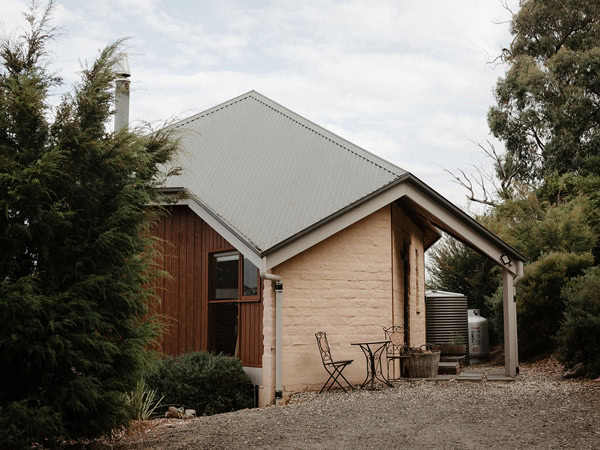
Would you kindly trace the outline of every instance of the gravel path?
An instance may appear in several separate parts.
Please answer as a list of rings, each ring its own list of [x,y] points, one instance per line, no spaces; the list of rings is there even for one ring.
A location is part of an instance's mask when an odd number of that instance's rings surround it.
[[[289,449],[349,448],[553,448],[600,448],[600,381],[561,380],[557,363],[547,361],[541,364],[521,367],[522,374],[515,382],[505,383],[488,382],[422,381],[402,383],[398,386],[377,391],[335,392],[328,394],[305,393],[292,397],[287,405],[242,411],[185,421],[169,420],[152,421],[149,425],[112,443],[117,448],[222,449],[270,448]]]

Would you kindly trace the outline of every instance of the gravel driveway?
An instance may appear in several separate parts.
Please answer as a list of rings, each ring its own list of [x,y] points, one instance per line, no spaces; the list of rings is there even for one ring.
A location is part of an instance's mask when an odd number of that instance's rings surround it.
[[[402,383],[398,386],[377,391],[335,392],[321,395],[310,393],[296,395],[284,406],[247,410],[184,421],[170,420],[153,421],[143,429],[111,444],[117,448],[222,449],[270,448],[291,449],[339,448],[505,448],[600,448],[600,381],[561,380],[555,361],[534,365],[524,365],[517,381],[507,383],[493,382],[422,381]]]

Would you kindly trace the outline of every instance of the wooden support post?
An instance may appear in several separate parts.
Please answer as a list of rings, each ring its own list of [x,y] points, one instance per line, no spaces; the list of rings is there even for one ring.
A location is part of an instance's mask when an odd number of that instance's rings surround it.
[[[504,341],[505,363],[505,376],[515,377],[517,373],[518,359],[517,330],[517,322],[515,297],[514,278],[513,273],[504,268],[503,271],[503,306],[504,328]]]

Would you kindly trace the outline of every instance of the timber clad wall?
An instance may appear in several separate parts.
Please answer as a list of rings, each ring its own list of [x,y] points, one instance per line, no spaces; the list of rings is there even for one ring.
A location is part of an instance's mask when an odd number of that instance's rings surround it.
[[[163,217],[155,227],[154,234],[164,240],[162,251],[164,257],[158,264],[171,275],[161,279],[158,286],[161,299],[160,312],[167,320],[168,330],[161,342],[161,350],[167,355],[176,355],[186,352],[208,350],[209,324],[209,269],[208,264],[210,253],[236,249],[185,205],[169,207],[170,214]],[[241,302],[239,306],[239,357],[244,366],[261,367],[263,348],[262,323],[262,301],[256,302]]]

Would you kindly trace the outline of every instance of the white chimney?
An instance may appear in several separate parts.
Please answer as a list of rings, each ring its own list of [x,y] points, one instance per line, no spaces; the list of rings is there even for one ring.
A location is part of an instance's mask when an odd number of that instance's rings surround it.
[[[129,67],[128,58],[126,53],[122,53],[118,62],[115,68],[115,72],[117,76],[115,80],[115,106],[114,131],[117,132],[123,128],[127,129],[129,122],[130,81],[129,78],[131,74]]]

